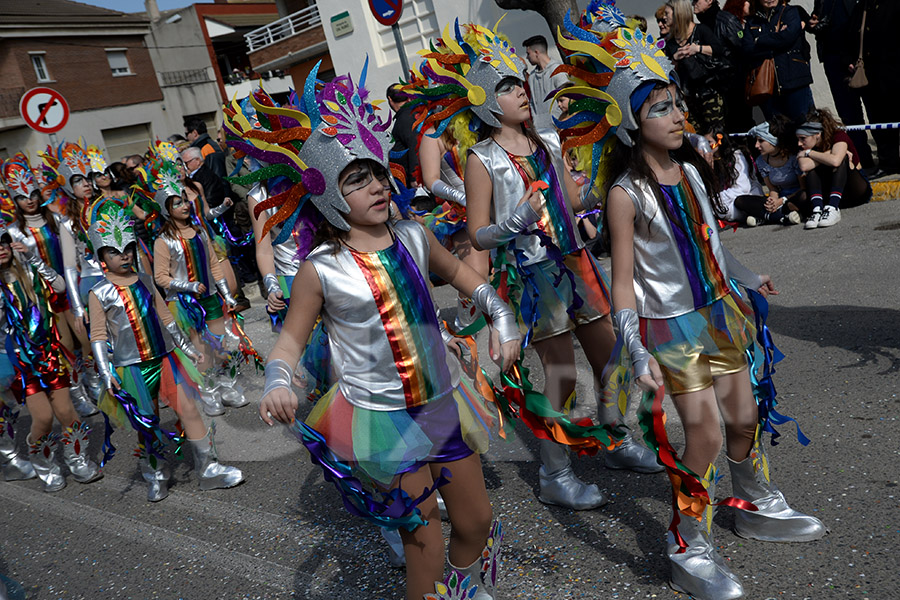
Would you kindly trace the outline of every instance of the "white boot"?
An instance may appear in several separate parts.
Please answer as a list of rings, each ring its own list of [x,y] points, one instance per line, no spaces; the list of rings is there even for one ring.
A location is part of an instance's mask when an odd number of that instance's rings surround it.
[[[222,465],[218,461],[215,445],[214,434],[215,427],[211,427],[204,438],[197,440],[187,440],[192,448],[195,464],[195,470],[200,480],[200,488],[205,491],[215,489],[229,488],[237,485],[243,481],[243,476],[240,470],[235,467]]]
[[[88,437],[90,430],[86,424],[76,421],[64,429],[63,438],[63,459],[73,477],[77,482],[86,484],[98,480],[103,477],[100,467],[87,456],[89,441]]]
[[[470,587],[478,586],[473,596],[469,596],[473,600],[494,600],[499,564],[499,557],[503,533],[499,519],[494,521],[485,547],[482,552],[482,556],[468,566],[463,568],[456,567],[450,562],[451,571],[457,571],[464,577],[470,578]]]
[[[576,477],[572,469],[568,447],[557,443],[552,440],[546,440],[540,439],[539,443],[542,465],[539,472],[540,490],[538,498],[543,503],[561,506],[575,510],[585,510],[594,509],[604,505],[608,500],[595,484],[587,484]]]
[[[61,469],[55,458],[58,445],[58,437],[52,433],[41,437],[37,442],[32,441],[30,433],[26,440],[30,448],[32,465],[37,475],[44,484],[44,491],[50,493],[62,490],[67,485]]]

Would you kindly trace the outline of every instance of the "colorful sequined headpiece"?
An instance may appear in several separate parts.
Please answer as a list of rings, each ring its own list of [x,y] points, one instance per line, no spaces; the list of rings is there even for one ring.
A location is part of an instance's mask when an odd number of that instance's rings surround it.
[[[90,164],[90,172],[95,173],[103,174],[106,170],[108,166],[105,158],[101,150],[96,146],[92,145],[87,147],[86,153]]]
[[[48,154],[43,156],[45,167],[49,168],[55,176],[55,182],[58,186],[63,188],[70,197],[75,197],[71,182],[71,178],[76,175],[80,175],[87,179],[91,171],[91,165],[87,153],[79,144],[64,142],[55,148],[48,147]]]
[[[150,157],[142,166],[135,169],[137,181],[133,191],[154,204],[153,209],[165,218],[168,218],[168,211],[166,207],[166,200],[172,196],[182,196],[184,191],[181,175],[176,164],[179,156],[177,149],[172,143],[157,141],[150,146],[149,152]]]
[[[16,205],[12,198],[6,190],[0,187],[0,227],[4,227],[9,224],[15,221],[15,217]]]
[[[376,106],[368,100],[369,92],[364,88],[368,64],[367,60],[357,87],[349,76],[341,76],[317,89],[318,64],[307,78],[298,107],[279,107],[260,89],[249,98],[261,126],[256,130],[236,102],[225,112],[226,142],[243,155],[250,156],[268,165],[249,175],[234,180],[242,184],[249,184],[279,175],[287,176],[293,183],[291,187],[256,206],[257,216],[269,208],[278,207],[278,212],[265,223],[263,238],[274,225],[283,223],[282,230],[274,244],[283,243],[300,220],[310,220],[310,214],[302,210],[308,198],[327,222],[344,231],[350,228],[344,217],[350,209],[339,188],[338,179],[343,170],[353,161],[365,159],[376,162],[389,171],[390,121],[384,122],[375,114]]]
[[[570,99],[567,119],[557,121],[564,152],[576,147],[578,169],[591,165],[591,181],[598,186],[598,167],[605,152],[609,150],[614,139],[629,146],[634,144],[631,133],[638,130],[638,121],[631,106],[632,96],[643,85],[649,82],[668,84],[677,81],[673,65],[662,51],[664,41],[655,42],[652,36],[626,26],[626,17],[610,2],[592,2],[576,26],[567,14],[564,20],[565,31],[559,31],[558,44],[567,51],[566,64],[559,67],[556,72],[565,72],[574,85],[556,90],[555,97],[566,96]]]
[[[107,202],[96,213],[88,231],[88,236],[95,254],[98,254],[100,249],[104,247],[110,247],[120,252],[124,252],[125,248],[136,241],[133,229],[133,221],[126,211],[114,202]]]
[[[29,198],[31,194],[39,189],[35,176],[28,159],[23,153],[19,152],[9,159],[3,162],[0,168],[0,174],[6,187],[9,191],[11,197],[23,196]]]

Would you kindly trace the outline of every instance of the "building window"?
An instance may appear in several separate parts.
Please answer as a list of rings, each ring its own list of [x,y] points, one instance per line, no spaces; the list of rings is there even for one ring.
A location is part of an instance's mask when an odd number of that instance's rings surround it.
[[[106,51],[108,60],[113,76],[131,75],[130,67],[127,59],[126,50],[124,49],[107,49]]]
[[[140,123],[142,124],[131,125],[101,130],[104,146],[106,147],[107,155],[111,160],[124,162],[125,157],[135,154],[143,154],[147,149],[147,140],[154,139],[150,123]]]
[[[51,81],[44,56],[43,52],[39,53],[29,53],[37,78],[37,82],[47,82]]]

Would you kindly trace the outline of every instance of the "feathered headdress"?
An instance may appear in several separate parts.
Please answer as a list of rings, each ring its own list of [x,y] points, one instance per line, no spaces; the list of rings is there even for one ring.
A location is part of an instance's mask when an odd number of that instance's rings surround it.
[[[307,79],[297,107],[277,107],[263,91],[257,91],[249,98],[259,120],[260,128],[255,130],[241,110],[226,110],[224,127],[228,145],[245,155],[258,159],[268,165],[248,175],[233,180],[239,184],[250,184],[280,175],[289,178],[293,185],[256,206],[256,216],[269,208],[278,207],[277,213],[266,221],[263,238],[274,225],[283,224],[282,231],[273,243],[283,243],[297,226],[312,226],[317,219],[306,206],[309,199],[319,214],[335,227],[347,231],[350,227],[343,216],[350,210],[338,186],[338,179],[342,171],[355,160],[366,159],[376,162],[389,171],[388,156],[391,143],[390,119],[385,123],[375,114],[376,106],[368,100],[369,92],[365,88],[367,61],[357,87],[349,76],[341,76],[317,89],[318,64]]]
[[[15,216],[16,206],[14,201],[4,188],[0,188],[0,227],[3,227],[15,221]]]
[[[110,247],[122,253],[128,245],[136,242],[133,229],[133,221],[126,211],[117,203],[109,201],[98,208],[94,215],[94,219],[88,231],[88,235],[95,255],[104,247]]]
[[[86,152],[90,166],[90,172],[95,173],[103,174],[106,170],[108,166],[103,153],[96,145],[87,146]]]
[[[554,97],[566,96],[571,100],[566,119],[556,122],[560,130],[563,152],[575,147],[578,155],[577,167],[586,170],[587,164],[591,164],[591,182],[599,186],[598,169],[602,156],[609,151],[614,138],[630,147],[634,143],[630,134],[638,129],[638,122],[631,105],[632,97],[639,88],[649,82],[670,83],[677,80],[674,67],[662,50],[664,42],[654,42],[653,37],[638,30],[627,28],[627,18],[610,1],[600,2],[594,1],[575,25],[567,14],[564,20],[565,32],[560,32],[558,37],[559,45],[567,51],[567,64],[560,66],[556,72],[566,72],[574,86],[558,89]]]
[[[11,158],[3,162],[0,168],[0,175],[11,197],[23,196],[30,199],[31,194],[40,189],[28,159],[24,153],[18,152]]]
[[[181,175],[177,166],[178,152],[176,147],[169,142],[156,141],[150,148],[150,158],[141,166],[134,170],[137,180],[133,190],[146,201],[154,203],[153,209],[165,218],[168,218],[168,211],[166,207],[166,200],[172,196],[182,196],[184,191]]]
[[[44,160],[45,172],[55,185],[62,188],[69,196],[74,198],[74,191],[71,184],[71,178],[76,175],[80,175],[87,179],[91,171],[90,160],[85,150],[78,144],[64,141],[55,148],[48,146],[48,152],[41,156]],[[46,173],[49,168],[50,174]]]

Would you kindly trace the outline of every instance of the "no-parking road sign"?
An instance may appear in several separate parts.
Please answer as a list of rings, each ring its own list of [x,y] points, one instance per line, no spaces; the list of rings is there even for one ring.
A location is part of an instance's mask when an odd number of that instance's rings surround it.
[[[369,5],[372,13],[378,22],[386,26],[391,26],[397,23],[402,13],[403,7],[403,0],[369,0]]]
[[[63,97],[58,91],[44,87],[36,87],[27,91],[21,98],[19,108],[21,115],[29,127],[41,133],[51,134],[60,131],[66,124],[69,117],[69,106]]]

